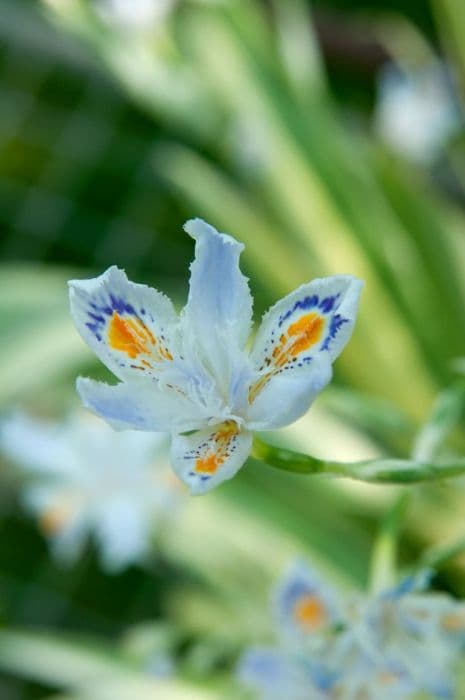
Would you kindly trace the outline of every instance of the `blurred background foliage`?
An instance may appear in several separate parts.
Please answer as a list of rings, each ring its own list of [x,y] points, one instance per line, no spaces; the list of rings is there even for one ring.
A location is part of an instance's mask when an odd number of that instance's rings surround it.
[[[270,438],[320,456],[350,460],[379,455],[411,455],[417,432],[430,415],[436,395],[446,389],[453,398],[457,425],[443,449],[447,456],[465,452],[463,387],[459,379],[465,353],[465,134],[462,121],[436,158],[414,163],[384,143],[374,125],[380,71],[392,62],[412,72],[440,57],[450,62],[458,113],[465,70],[463,43],[465,13],[459,0],[441,0],[429,6],[422,0],[337,1],[271,0],[181,1],[152,25],[109,16],[89,0],[2,0],[0,16],[0,318],[0,402],[4,416],[17,404],[42,416],[60,417],[77,405],[73,380],[78,373],[105,376],[73,328],[67,309],[66,279],[98,274],[113,263],[126,268],[129,277],[166,291],[181,305],[185,297],[192,244],[180,226],[196,214],[246,242],[243,264],[256,299],[256,319],[275,300],[311,277],[348,271],[367,280],[356,334],[336,366],[336,380],[304,419]],[[18,477],[4,459],[0,495],[0,613],[5,628],[0,634],[1,699],[42,698],[69,689],[75,698],[161,697],[176,698],[240,697],[227,677],[245,641],[260,641],[269,631],[267,599],[270,584],[293,554],[310,555],[342,585],[365,586],[378,522],[397,495],[397,488],[362,486],[276,472],[252,463],[235,479],[203,499],[193,499],[164,538],[163,547],[149,564],[111,577],[101,572],[92,547],[73,569],[61,570],[50,560],[45,542],[18,506]],[[411,566],[430,548],[464,538],[463,482],[416,488],[402,535],[400,553],[402,565]],[[189,685],[162,684],[135,671],[151,645],[174,654]],[[465,560],[459,556],[441,565],[435,584],[460,596],[465,593]],[[128,672],[117,688],[76,690],[76,677],[100,673],[98,663],[110,673]],[[10,628],[34,630],[28,638]]]

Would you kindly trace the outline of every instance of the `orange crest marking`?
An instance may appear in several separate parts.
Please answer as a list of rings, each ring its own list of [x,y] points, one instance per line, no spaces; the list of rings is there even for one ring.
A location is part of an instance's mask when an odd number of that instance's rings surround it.
[[[310,595],[305,595],[297,601],[294,607],[294,616],[297,623],[307,631],[314,631],[322,627],[327,621],[327,613],[325,604],[318,597]]]
[[[382,685],[387,686],[392,684],[399,680],[397,676],[392,672],[386,671],[382,671],[377,676],[378,680]]]
[[[210,475],[216,473],[218,467],[222,464],[224,460],[212,453],[211,453],[205,457],[196,459],[195,468],[196,472]]]
[[[453,613],[446,614],[442,619],[442,626],[446,631],[451,632],[457,632],[461,631],[465,629],[465,610],[460,610]]]
[[[288,336],[296,338],[289,349],[290,354],[295,357],[302,352],[308,349],[315,344],[320,341],[322,335],[324,324],[324,319],[318,314],[313,312],[303,316],[297,321],[289,326],[288,331]]]
[[[161,345],[157,344],[157,340],[148,327],[138,318],[123,318],[114,310],[109,326],[108,333],[108,341],[111,348],[126,353],[131,359],[135,359],[141,354],[151,355],[155,359],[160,360],[164,359],[173,360],[172,356],[166,348]],[[149,367],[151,366],[143,359],[142,363]]]
[[[232,421],[228,421],[213,435],[209,444],[209,452],[204,456],[197,458],[195,464],[195,471],[200,474],[211,475],[215,474],[220,466],[225,462],[229,455],[228,447],[231,440],[239,432],[236,424]]]
[[[110,323],[108,334],[109,343],[112,348],[126,353],[131,359],[135,359],[140,353],[149,354],[150,352],[149,344],[155,345],[156,339],[143,322],[138,319],[124,319],[114,310]]]
[[[71,518],[72,512],[70,507],[63,504],[61,505],[53,505],[42,513],[39,519],[39,525],[44,534],[48,536],[58,535],[66,526]]]

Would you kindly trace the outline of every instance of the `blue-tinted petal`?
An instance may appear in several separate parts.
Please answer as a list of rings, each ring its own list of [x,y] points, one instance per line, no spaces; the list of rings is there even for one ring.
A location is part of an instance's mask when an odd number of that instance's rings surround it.
[[[352,334],[362,285],[360,281],[350,276],[336,276],[314,281],[299,288],[273,306],[264,317],[253,346],[251,360],[255,376],[249,393],[250,421],[264,426],[255,429],[281,427],[294,421],[305,412],[316,395],[331,379],[331,364],[340,353]],[[278,409],[282,400],[282,411]]]
[[[328,697],[325,692],[318,688],[315,684],[307,664],[292,656],[285,650],[262,647],[249,650],[243,656],[239,663],[238,670],[238,679],[244,685],[260,693],[258,697],[264,700],[324,700]]]
[[[186,222],[185,229],[196,241],[195,258],[191,266],[190,288],[188,302],[183,313],[183,325],[185,336],[185,352],[192,351],[193,344],[201,360],[215,378],[223,393],[229,397],[238,383],[238,377],[242,376],[247,360],[244,347],[250,333],[252,317],[252,300],[246,279],[241,272],[239,266],[239,258],[244,246],[228,235],[219,233],[211,226],[199,219]],[[244,384],[243,393],[246,398],[246,390]]]
[[[240,430],[234,422],[227,421],[221,424],[202,430],[190,435],[181,435],[173,436],[171,452],[171,459],[173,467],[178,476],[183,480],[194,494],[203,494],[224,481],[232,478],[243,465],[250,453],[252,442],[252,433]]]
[[[204,425],[204,417],[200,416],[198,408],[194,403],[188,402],[186,398],[178,395],[176,391],[161,391],[155,384],[136,382],[126,383],[122,382],[116,385],[111,385],[80,377],[77,381],[77,389],[85,407],[106,420],[113,427],[118,430],[132,429],[146,431],[163,432],[175,429],[182,431],[195,430]]]
[[[430,569],[423,569],[409,576],[408,576],[401,580],[399,584],[392,589],[384,592],[381,596],[387,599],[394,599],[402,597],[411,593],[427,589],[430,584],[434,572]]]
[[[22,468],[51,474],[64,472],[73,460],[73,454],[62,426],[37,420],[21,412],[17,412],[0,424],[0,448],[3,453]]]
[[[146,286],[129,282],[123,270],[111,266],[104,274],[94,279],[84,280],[74,280],[69,282],[71,312],[77,328],[82,337],[109,369],[120,379],[157,378],[164,367],[170,365],[176,353],[178,320],[170,300],[159,292]]]
[[[252,401],[247,410],[247,424],[250,430],[257,431],[276,429],[290,424],[305,414],[317,396],[330,381],[332,377],[332,366],[326,354],[322,354],[311,359],[311,361],[303,367],[294,368],[290,371],[277,374],[262,388]]]

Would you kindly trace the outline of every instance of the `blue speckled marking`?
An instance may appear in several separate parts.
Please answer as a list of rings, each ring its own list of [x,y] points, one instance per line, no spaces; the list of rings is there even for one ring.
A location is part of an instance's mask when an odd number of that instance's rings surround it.
[[[301,300],[296,301],[294,305],[287,312],[280,316],[278,324],[280,327],[299,309],[304,311],[318,307],[324,314],[331,312],[335,307],[340,297],[340,294],[326,297],[320,300],[319,295],[313,294],[315,295],[308,296]]]
[[[292,580],[285,589],[284,592],[282,602],[286,607],[289,605],[293,606],[294,602],[307,594],[313,594],[317,589],[316,585],[312,585],[308,580],[304,580],[301,578]]]
[[[91,312],[88,312],[88,316],[92,319],[98,323],[103,323],[105,322],[105,318],[103,316],[95,314]]]
[[[310,364],[313,360],[314,359],[310,356],[305,356],[307,357],[303,357],[297,362],[297,366],[299,367],[303,367],[305,363],[306,365]],[[281,371],[284,369],[286,369],[286,367],[284,367],[279,371]]]
[[[107,321],[106,316],[111,317],[114,311],[121,315],[125,313],[137,317],[136,311],[133,305],[127,302],[122,298],[109,293],[109,304],[102,304],[100,305],[93,301],[87,302],[92,311],[88,310],[87,314],[90,321],[85,324],[88,329],[93,333],[99,342],[102,340],[101,332]],[[145,309],[141,309],[141,313],[145,313]]]
[[[331,320],[329,332],[322,346],[321,350],[328,350],[331,342],[336,336],[342,326],[350,320],[345,318],[338,314],[335,314]]]
[[[301,300],[296,301],[294,305],[287,312],[280,316],[278,324],[280,328],[286,320],[287,321],[298,309],[307,310],[318,306],[319,300],[318,295],[311,295],[313,296],[308,296]]]
[[[324,691],[330,691],[339,680],[341,676],[341,674],[335,671],[329,669],[320,664],[312,664],[310,672],[312,681],[317,689]]]
[[[137,314],[133,306],[122,299],[117,297],[110,293],[110,299],[112,306],[112,311],[115,311],[120,314],[127,313],[132,315]]]
[[[86,327],[88,327],[91,332],[92,332],[99,342],[101,342],[102,338],[101,333],[100,335],[99,330],[100,326],[90,323],[85,323]]]
[[[334,307],[340,296],[340,294],[335,295],[324,298],[319,305],[319,309],[321,309],[323,313],[328,313],[333,310]]]

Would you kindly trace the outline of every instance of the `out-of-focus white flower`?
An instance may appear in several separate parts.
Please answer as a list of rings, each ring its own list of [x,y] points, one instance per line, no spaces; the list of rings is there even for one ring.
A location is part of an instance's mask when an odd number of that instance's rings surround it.
[[[310,569],[299,563],[291,569],[278,589],[274,606],[278,622],[279,638],[278,646],[253,649],[245,654],[239,665],[239,680],[256,691],[265,700],[404,700],[419,692],[429,693],[435,698],[450,700],[454,697],[454,669],[465,648],[465,606],[447,596],[420,592],[426,584],[426,576],[407,578],[396,588],[375,596],[342,596],[337,594]]]
[[[300,646],[320,648],[324,647],[327,641],[333,637],[334,631],[343,623],[343,615],[337,596],[316,573],[303,563],[297,562],[284,577],[281,583],[277,588],[274,598],[274,607],[277,624],[284,638],[291,642],[296,641]]]
[[[42,422],[19,413],[3,423],[0,430],[0,445],[4,453],[28,474],[30,480],[23,486],[23,500],[27,508],[39,518],[40,526],[50,540],[53,551],[61,560],[71,562],[78,557],[89,534],[93,535],[98,545],[103,566],[111,572],[142,560],[150,552],[152,535],[175,509],[181,497],[182,487],[169,470],[168,455],[168,436],[161,434],[150,435],[131,431],[117,433],[109,427],[91,416],[76,415],[63,424]]]
[[[117,429],[131,428],[147,431],[172,431],[171,458],[174,469],[194,493],[203,493],[235,475],[243,465],[251,451],[253,431],[269,430],[289,425],[305,413],[317,395],[331,379],[333,362],[343,350],[353,331],[362,283],[350,275],[341,275],[315,280],[298,288],[275,304],[265,315],[250,351],[247,347],[252,321],[252,300],[247,281],[238,267],[243,245],[198,218],[185,224],[185,230],[196,240],[195,259],[191,267],[190,289],[187,305],[178,317],[170,300],[158,291],[129,281],[123,271],[113,266],[97,279],[70,281],[71,310],[76,326],[83,338],[105,364],[122,381],[113,386],[82,378],[78,378],[78,390],[85,406],[104,418]]]
[[[430,163],[437,159],[447,142],[458,130],[462,123],[458,102],[454,97],[452,81],[445,67],[437,61],[415,70],[405,71],[394,65],[389,65],[381,70],[378,83],[378,96],[375,114],[375,128],[383,140],[394,150],[404,157],[420,163]]]
[[[431,572],[421,572],[416,576],[407,577],[396,587],[375,597],[361,596],[353,604],[348,618],[353,626],[353,633],[367,660],[358,680],[360,688],[375,687],[380,674],[393,697],[406,697],[415,692],[429,692],[434,698],[454,698],[453,666],[465,648],[465,606],[446,595],[426,592]]]
[[[239,665],[238,674],[239,681],[245,686],[257,692],[257,697],[261,700],[326,700],[327,696],[324,690],[319,690],[315,678],[315,670],[302,655],[292,654],[287,648],[256,647],[245,653]]]
[[[175,5],[176,0],[94,0],[98,12],[102,19],[108,23],[123,30],[148,30],[152,29],[166,18]]]

